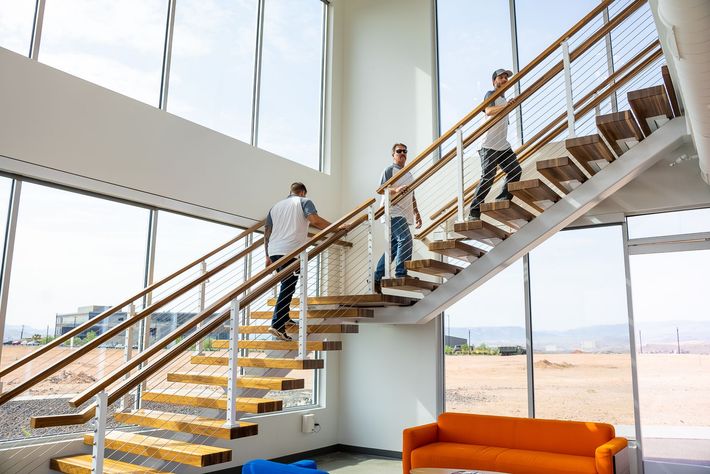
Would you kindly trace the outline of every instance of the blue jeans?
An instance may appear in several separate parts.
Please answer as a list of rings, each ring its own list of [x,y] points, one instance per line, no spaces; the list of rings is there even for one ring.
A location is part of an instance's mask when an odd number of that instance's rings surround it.
[[[412,254],[412,236],[407,221],[405,217],[391,217],[391,260],[395,260],[396,264],[395,273],[395,277],[403,277],[407,275],[407,271],[405,266],[405,262],[411,260]],[[384,275],[385,255],[383,254],[378,263],[375,271],[374,278],[374,282],[380,282]]]
[[[273,314],[271,326],[280,331],[284,331],[284,326],[290,319],[289,314],[291,301],[296,289],[296,284],[299,277],[298,273],[294,272],[286,276],[281,282],[280,288],[275,308]],[[297,260],[295,258],[283,263],[277,268],[277,272],[281,272],[281,270]],[[284,257],[282,255],[269,256],[273,263]]]

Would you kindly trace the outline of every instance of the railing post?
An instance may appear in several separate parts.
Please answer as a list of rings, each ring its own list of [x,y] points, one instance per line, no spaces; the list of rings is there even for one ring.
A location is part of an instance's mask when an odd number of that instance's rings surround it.
[[[375,203],[368,207],[368,234],[367,238],[368,252],[368,294],[374,294],[374,278],[373,255],[374,234],[373,236],[374,223]],[[343,274],[344,279],[344,271]]]
[[[573,96],[572,87],[571,68],[569,48],[569,42],[566,40],[561,43],[562,51],[565,86],[567,109],[568,132],[568,137],[572,138],[576,137],[575,126],[574,113]]]
[[[464,221],[464,157],[463,136],[463,132],[460,126],[456,131],[457,151],[456,158],[457,180],[456,184],[457,192],[458,209],[457,220],[460,222]]]
[[[391,237],[392,233],[391,224],[391,204],[390,187],[387,187],[384,191],[384,234],[385,239],[384,266],[384,278],[389,279],[391,275],[390,265],[391,261]]]
[[[236,404],[237,396],[238,360],[239,320],[239,302],[236,298],[231,301],[230,316],[229,341],[228,372],[226,422],[225,426],[232,427],[237,426],[237,415]]]
[[[135,330],[133,326],[129,326],[126,330],[124,336],[124,361],[126,362],[130,361],[132,357],[133,347],[135,343]],[[130,405],[130,391],[122,398],[119,406],[121,411],[127,409]],[[128,313],[127,318],[132,319],[135,315],[135,306],[132,302],[128,308]],[[124,380],[130,378],[130,372],[124,376]]]
[[[204,281],[200,284],[199,291],[199,304],[198,313],[202,313],[204,311],[206,299],[206,281]],[[195,355],[203,355],[203,340],[199,340],[196,344],[194,351]],[[207,263],[203,260],[200,264],[200,274],[204,276],[207,272]],[[197,331],[201,328],[203,324],[199,323],[197,326]]]
[[[305,359],[307,354],[307,315],[308,279],[308,253],[306,249],[299,255],[300,265],[300,312],[298,344],[298,359]]]
[[[104,471],[104,452],[106,429],[106,423],[108,406],[107,401],[108,397],[106,391],[102,391],[96,395],[96,411],[94,423],[94,434],[92,448],[92,461],[91,474],[102,474]]]

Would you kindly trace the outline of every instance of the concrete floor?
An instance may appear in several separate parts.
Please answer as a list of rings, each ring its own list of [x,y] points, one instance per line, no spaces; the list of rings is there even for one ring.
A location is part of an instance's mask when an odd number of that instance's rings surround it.
[[[336,452],[314,457],[317,463],[319,469],[325,470],[331,474],[402,474],[402,465],[401,460],[368,455],[342,452]]]

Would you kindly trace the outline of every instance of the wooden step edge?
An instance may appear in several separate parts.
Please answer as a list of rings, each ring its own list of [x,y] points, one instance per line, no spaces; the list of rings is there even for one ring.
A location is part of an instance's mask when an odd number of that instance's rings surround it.
[[[238,388],[271,390],[282,391],[301,389],[305,387],[305,379],[285,377],[262,377],[240,376],[237,381]],[[188,383],[226,387],[228,381],[226,375],[218,375],[196,374],[188,373],[167,373],[167,381],[171,382]]]
[[[263,358],[247,357],[239,357],[237,365],[243,367],[278,368],[297,370],[301,370],[320,369],[324,368],[324,359],[303,359],[273,358],[267,357]],[[227,366],[229,363],[229,358],[224,356],[201,356],[197,355],[191,357],[191,364]]]
[[[83,455],[68,456],[50,459],[50,469],[56,471],[68,474],[91,474],[92,462],[92,455],[88,454],[81,454]],[[104,458],[104,474],[169,474],[169,472],[116,460]]]
[[[337,334],[354,334],[359,332],[359,326],[356,324],[310,324],[308,327],[308,335]],[[240,326],[240,332],[244,334],[263,335],[269,334],[269,330],[270,326],[267,324],[259,324],[261,325]],[[298,335],[298,327],[286,327],[287,334]]]
[[[484,240],[497,239],[504,240],[509,237],[511,234],[497,226],[483,220],[477,219],[477,220],[454,223],[454,232],[474,240]]]
[[[149,390],[143,393],[143,400],[159,403],[164,403],[187,406],[192,406],[225,410],[227,405],[227,398],[195,394],[166,393]],[[236,402],[238,411],[254,414],[258,414],[282,411],[283,407],[283,400],[260,398],[238,397]]]
[[[230,462],[232,457],[232,450],[229,449],[190,443],[168,439],[116,431],[105,434],[105,448],[109,449],[188,465],[196,467],[203,467]],[[94,433],[84,434],[84,444],[93,445]]]
[[[374,311],[366,308],[339,308],[341,309],[325,310],[308,310],[308,319],[336,319],[341,318],[345,319],[356,318],[374,318]],[[250,313],[250,318],[260,320],[271,320],[273,315],[273,311],[255,311]],[[289,316],[292,320],[298,320],[300,315],[300,311],[290,311]]]
[[[216,438],[229,440],[258,435],[258,425],[254,423],[240,422],[234,427],[225,426],[225,420],[159,411],[142,409],[137,411],[113,413],[114,419],[122,423],[133,424],[146,427],[162,429],[177,432],[184,432]]]
[[[281,341],[261,339],[254,339],[252,340],[240,340],[238,346],[241,349],[285,350],[298,350],[296,341]],[[342,341],[307,341],[307,351],[338,351],[342,350]],[[213,340],[211,345],[212,349],[229,349],[229,340]]]
[[[390,278],[381,280],[382,287],[385,288],[401,289],[405,287],[413,288],[413,291],[420,290],[433,291],[440,285],[436,283],[407,276],[406,277]]]

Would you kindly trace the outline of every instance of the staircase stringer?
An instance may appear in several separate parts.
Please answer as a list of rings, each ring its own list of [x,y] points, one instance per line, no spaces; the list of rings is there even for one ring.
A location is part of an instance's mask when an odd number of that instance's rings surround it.
[[[426,323],[552,236],[585,214],[595,206],[630,182],[661,159],[690,140],[684,116],[672,120],[616,160],[523,227],[510,237],[497,245],[493,249],[410,308],[384,308],[375,310],[375,318],[363,323],[398,324],[421,324]]]

